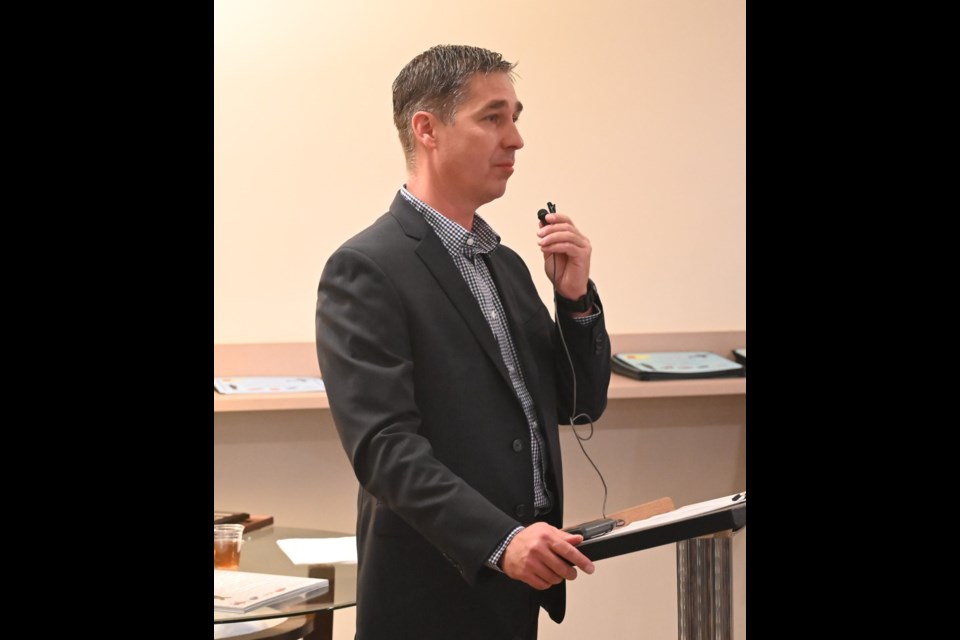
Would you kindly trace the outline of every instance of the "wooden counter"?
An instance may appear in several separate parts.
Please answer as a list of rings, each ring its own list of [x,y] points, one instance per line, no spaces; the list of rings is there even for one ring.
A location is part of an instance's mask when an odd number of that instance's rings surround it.
[[[292,343],[224,344],[214,345],[214,377],[241,376],[320,376],[314,342]],[[746,331],[725,332],[641,334],[611,334],[612,353],[626,351],[710,351],[731,359],[731,350],[746,346]],[[614,373],[611,377],[608,396],[611,401],[624,399],[692,396],[746,395],[746,378],[729,378],[669,381],[639,381]],[[326,394],[322,392],[226,395],[214,391],[214,412],[295,410],[312,409],[327,410],[329,406]]]

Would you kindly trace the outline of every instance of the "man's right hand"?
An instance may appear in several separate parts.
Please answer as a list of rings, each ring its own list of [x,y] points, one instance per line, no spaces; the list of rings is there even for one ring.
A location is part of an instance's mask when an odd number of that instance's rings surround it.
[[[509,577],[521,581],[538,590],[545,590],[565,580],[574,580],[577,576],[576,566],[588,574],[594,573],[594,564],[573,546],[582,542],[583,538],[580,534],[570,534],[543,522],[539,522],[526,527],[511,540],[502,557],[501,568]]]

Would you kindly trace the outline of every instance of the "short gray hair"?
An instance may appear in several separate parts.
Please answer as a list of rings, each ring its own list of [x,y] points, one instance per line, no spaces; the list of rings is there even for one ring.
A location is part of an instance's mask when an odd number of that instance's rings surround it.
[[[453,122],[457,110],[467,97],[467,87],[471,78],[476,74],[505,73],[513,80],[513,70],[516,64],[504,60],[501,54],[477,47],[458,45],[437,45],[418,55],[403,68],[392,84],[394,122],[397,129],[408,167],[412,167],[414,160],[414,136],[411,127],[412,116],[419,111],[426,111],[434,114],[447,124]]]

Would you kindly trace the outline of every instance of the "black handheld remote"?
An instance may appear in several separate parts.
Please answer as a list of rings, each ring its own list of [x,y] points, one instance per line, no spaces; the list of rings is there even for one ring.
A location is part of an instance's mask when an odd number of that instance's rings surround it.
[[[585,541],[607,533],[615,528],[617,520],[609,518],[596,520],[566,528],[563,530],[569,533],[582,535]]]

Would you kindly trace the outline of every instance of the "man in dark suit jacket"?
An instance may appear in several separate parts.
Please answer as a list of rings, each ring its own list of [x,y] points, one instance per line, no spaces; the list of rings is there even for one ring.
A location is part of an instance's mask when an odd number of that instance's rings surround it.
[[[595,421],[606,407],[610,370],[610,347],[598,294],[589,276],[591,245],[566,214],[549,213],[538,231],[545,271],[556,289],[556,322],[540,299],[527,267],[475,211],[504,193],[522,139],[515,124],[522,108],[513,88],[512,65],[495,53],[474,47],[440,46],[418,55],[394,81],[394,115],[407,160],[408,180],[386,213],[330,256],[319,282],[316,318],[317,353],[336,428],[359,481],[357,640],[535,639],[540,606],[560,623],[565,611],[565,581],[595,567],[575,546],[583,538],[562,531],[563,485],[558,423]]]

